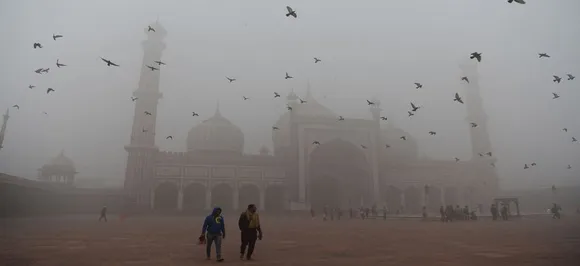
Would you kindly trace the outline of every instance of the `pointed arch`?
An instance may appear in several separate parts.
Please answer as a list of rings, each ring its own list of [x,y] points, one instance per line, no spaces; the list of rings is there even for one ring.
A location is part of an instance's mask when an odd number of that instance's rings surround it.
[[[172,211],[177,210],[178,193],[178,189],[177,185],[171,182],[163,182],[156,187],[154,191],[154,209],[160,211]]]

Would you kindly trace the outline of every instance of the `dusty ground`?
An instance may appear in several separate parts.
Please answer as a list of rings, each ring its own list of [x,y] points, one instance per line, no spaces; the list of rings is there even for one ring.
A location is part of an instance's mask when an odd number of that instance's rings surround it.
[[[423,222],[416,220],[347,220],[328,222],[297,217],[285,218],[262,217],[265,239],[258,243],[254,262],[239,261],[239,237],[235,217],[226,216],[229,234],[224,243],[224,264],[235,265],[395,265],[480,265],[484,266],[519,265],[580,265],[580,216],[570,217],[557,221],[542,217],[503,222],[482,221],[445,224],[437,222]],[[121,223],[116,217],[107,223],[98,223],[95,217],[63,217],[59,218],[34,218],[0,220],[0,265],[45,265],[74,266],[109,265],[214,265],[218,262],[205,260],[204,248],[195,244],[200,231],[200,218],[134,218]]]

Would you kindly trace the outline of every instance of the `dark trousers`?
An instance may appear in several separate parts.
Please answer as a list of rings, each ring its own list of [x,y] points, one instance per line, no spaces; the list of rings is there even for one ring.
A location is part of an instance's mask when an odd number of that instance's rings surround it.
[[[246,255],[247,258],[251,258],[251,257],[253,253],[254,249],[257,239],[257,230],[255,229],[246,229],[241,232],[241,244],[240,251],[241,255],[244,255],[246,250],[246,246],[248,249],[248,251]]]
[[[106,214],[101,214],[99,220],[99,222],[104,219],[106,223],[107,221],[107,219]]]

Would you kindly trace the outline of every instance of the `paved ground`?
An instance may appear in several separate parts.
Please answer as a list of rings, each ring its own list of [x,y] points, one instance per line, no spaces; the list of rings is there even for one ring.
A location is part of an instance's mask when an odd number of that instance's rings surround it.
[[[542,217],[538,217],[506,222],[481,221],[473,222],[456,222],[448,224],[415,220],[347,220],[328,222],[296,217],[282,219],[278,218],[262,217],[265,234],[264,240],[258,243],[254,262],[247,262],[238,260],[239,237],[235,217],[226,216],[229,234],[224,244],[225,264],[234,265],[392,265],[456,265],[460,266],[543,265],[580,265],[580,216],[570,217],[557,221]],[[105,265],[214,265],[218,262],[204,260],[204,248],[195,244],[200,231],[200,218],[135,218],[121,222],[116,219],[107,223],[97,223],[95,217],[62,217],[58,218],[12,219],[0,220],[0,265],[37,265],[80,266]]]

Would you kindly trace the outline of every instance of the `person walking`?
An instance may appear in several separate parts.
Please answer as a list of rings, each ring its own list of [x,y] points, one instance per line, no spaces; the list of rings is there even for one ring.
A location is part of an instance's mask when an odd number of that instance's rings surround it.
[[[257,239],[262,240],[262,231],[260,225],[260,221],[256,206],[254,204],[250,204],[245,212],[243,212],[240,216],[238,224],[241,232],[241,240],[240,255],[240,259],[246,258],[246,260],[252,260],[252,256],[255,246]],[[247,253],[245,252],[247,247]]]
[[[103,206],[103,208],[102,208],[100,213],[99,222],[104,219],[105,222],[107,222],[107,215],[106,217],[107,211],[107,206]]]
[[[221,252],[221,243],[223,238],[224,240],[226,236],[224,219],[222,215],[222,209],[218,207],[213,209],[212,213],[205,218],[200,238],[201,240],[205,234],[206,244],[206,256],[207,260],[211,260],[211,248],[213,243],[215,242],[216,258],[217,262],[222,262],[223,260]]]

